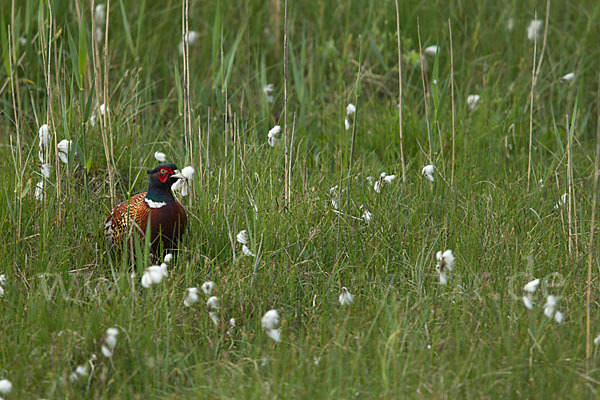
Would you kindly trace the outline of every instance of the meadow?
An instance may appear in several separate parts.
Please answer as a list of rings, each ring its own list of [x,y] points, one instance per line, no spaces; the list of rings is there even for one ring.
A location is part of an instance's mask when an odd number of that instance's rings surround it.
[[[0,275],[0,380],[9,379],[13,387],[4,399],[31,398],[595,398],[600,390],[598,296],[600,270],[596,202],[598,170],[600,1],[470,1],[389,1],[271,0],[267,1],[133,0],[13,0],[0,3],[2,67],[0,71]],[[188,230],[161,283],[145,288],[140,283],[146,268],[162,259],[150,258],[147,243],[130,234],[124,252],[110,252],[103,236],[104,221],[115,204],[147,189],[147,169],[157,166],[156,151],[181,168],[192,165],[195,171],[188,196],[177,195],[189,214]],[[191,305],[185,290],[213,281],[218,310],[206,304],[209,296],[198,289],[198,301]],[[279,313],[280,341],[271,340],[260,320],[271,308]],[[436,252],[451,249],[456,261],[441,285]],[[350,305],[339,302],[343,286],[354,297]],[[40,128],[46,123],[49,141],[40,147]],[[539,277],[539,287],[529,294],[523,287]],[[246,229],[246,254],[236,236]],[[432,181],[422,170],[433,165]]]

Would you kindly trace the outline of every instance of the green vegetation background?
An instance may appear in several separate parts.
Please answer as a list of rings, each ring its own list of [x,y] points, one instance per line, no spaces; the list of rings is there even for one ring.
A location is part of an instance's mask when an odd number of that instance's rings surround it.
[[[101,235],[104,221],[112,205],[100,125],[86,122],[97,112],[90,2],[52,0],[52,27],[46,1],[22,0],[0,4],[2,67],[0,71],[0,260],[8,280],[0,306],[0,378],[10,378],[16,389],[6,398],[466,398],[596,397],[600,378],[596,347],[588,364],[585,359],[585,289],[598,106],[599,3],[595,1],[551,2],[546,47],[535,91],[533,111],[532,174],[528,183],[529,117],[533,47],[525,32],[535,14],[545,20],[545,1],[401,1],[399,14],[402,40],[403,118],[406,181],[402,182],[398,125],[398,60],[394,1],[289,1],[289,130],[295,118],[291,199],[285,207],[283,183],[284,150],[281,140],[273,149],[267,145],[267,130],[283,122],[283,1],[190,1],[189,27],[200,35],[190,49],[190,88],[193,124],[193,149],[184,142],[181,42],[181,1],[111,0],[107,59],[99,47],[103,81],[105,61],[118,202],[146,189],[146,169],[155,165],[153,151],[162,151],[180,167],[195,166],[194,195],[184,199],[191,223],[168,280],[146,291],[139,288],[139,277],[151,260],[139,254],[135,262],[137,279],[130,279],[129,252],[110,258]],[[54,163],[43,201],[35,200],[34,187],[40,181],[37,131],[47,120],[51,105],[51,138],[74,140],[69,165]],[[191,308],[183,307],[184,289],[214,280],[221,303],[219,327],[214,327],[202,300]],[[573,220],[569,229],[566,207],[553,208],[567,188],[567,114],[572,128]],[[418,26],[423,47],[436,44],[441,48],[438,58],[427,57],[429,135],[419,63]],[[436,250],[452,249],[457,259],[447,286],[440,286],[434,267]],[[282,342],[274,345],[261,330],[260,317],[273,307],[281,313]],[[453,185],[449,21],[452,26],[455,90],[455,157]],[[113,358],[101,358],[97,344],[110,325],[121,329]],[[598,333],[598,250],[593,243],[592,338]],[[566,314],[561,325],[542,316],[545,294],[561,295],[558,308]],[[100,355],[91,378],[70,384],[68,375],[94,353]],[[524,284],[532,278],[544,278],[531,312],[519,300]],[[352,131],[343,129],[347,103],[357,103],[355,150],[349,170]],[[377,195],[365,180],[384,171],[399,177]],[[234,234],[247,228],[256,258],[243,257]],[[341,215],[332,210],[330,188],[341,183]],[[341,308],[337,299],[343,285],[356,297],[353,305]],[[432,187],[419,175],[422,167],[432,162],[437,167]],[[49,82],[42,36],[51,35]],[[482,96],[477,108],[470,113],[465,100],[472,92]],[[370,225],[360,221],[362,203],[374,214]],[[274,83],[274,101],[269,103],[261,88]],[[576,80],[566,84],[558,78],[573,70]],[[226,333],[231,317],[238,322],[231,336]],[[539,59],[543,36],[536,45]]]

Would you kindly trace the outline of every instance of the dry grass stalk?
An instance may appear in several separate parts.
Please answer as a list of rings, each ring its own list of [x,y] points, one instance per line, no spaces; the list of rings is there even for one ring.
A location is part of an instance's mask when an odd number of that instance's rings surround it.
[[[402,176],[403,182],[406,182],[405,163],[403,145],[402,115],[402,81],[401,42],[400,28],[399,17],[399,9],[398,0],[395,0],[396,14],[397,35],[398,53],[398,71],[399,93],[398,102],[399,124],[399,132],[401,160]]]
[[[107,87],[105,92],[103,89],[104,106],[104,115],[99,120],[104,151],[109,181],[109,190],[111,201],[114,204],[116,200],[113,169],[111,161],[111,155],[110,146],[107,129],[107,118],[110,111],[107,102]],[[102,104],[99,87],[100,88],[105,88],[101,81],[100,57],[95,20],[95,0],[90,0],[90,7],[92,27],[92,43],[93,47],[92,56],[92,60],[94,72],[96,92],[96,101],[98,105]],[[109,2],[107,2],[106,18],[108,19],[110,8]],[[109,33],[105,32],[105,38]],[[107,45],[106,40],[104,45]]]
[[[14,26],[15,18],[14,14],[15,4],[15,0],[13,0],[11,7],[11,24],[8,30],[9,59],[10,81],[11,94],[17,143],[18,160],[17,171],[17,190],[18,194],[17,199],[17,223],[16,240],[19,242],[21,235],[22,201],[21,195],[22,191],[23,173],[23,167],[22,157],[20,123],[19,113],[20,107],[19,94],[19,88],[16,65],[16,58],[14,34]]]
[[[569,258],[573,258],[573,243],[572,236],[573,238],[572,225],[572,199],[573,195],[572,190],[572,155],[571,151],[572,147],[572,131],[569,125],[569,118],[566,114],[567,146],[567,190],[568,194],[567,199],[567,216],[568,238],[568,246]]]
[[[545,52],[546,45],[549,20],[550,6],[550,0],[547,0],[546,7],[546,12],[544,28],[544,32],[541,53],[540,51],[540,56],[536,70],[534,80],[535,83],[537,83],[538,76],[540,71]]]
[[[423,96],[427,129],[429,147],[428,156],[428,163],[433,165],[432,148],[431,131],[430,124],[428,108],[428,104],[427,97],[428,89],[425,82],[426,77],[426,73],[424,61],[424,57],[422,51],[422,46],[420,32],[420,28],[419,19],[417,19],[417,28],[419,47],[419,55],[421,70],[422,85],[423,91]]]
[[[451,71],[450,75],[451,95],[451,108],[452,130],[452,154],[451,175],[450,184],[453,188],[454,169],[455,163],[455,114],[454,91],[454,79],[453,56],[453,48],[452,33],[450,19],[448,19],[449,34],[450,46],[450,65]]]
[[[537,48],[537,34],[534,37],[534,46],[532,68],[531,88],[530,97],[529,129],[529,139],[528,160],[527,183],[527,188],[529,191],[531,172],[532,143],[533,117],[533,109],[535,88],[536,78],[536,64],[537,54],[536,56]],[[534,15],[534,19],[537,20],[537,11]]]
[[[284,57],[283,61],[284,75],[284,144],[285,152],[284,175],[284,183],[285,201],[286,207],[289,203],[289,186],[290,186],[288,170],[289,159],[288,146],[288,138],[287,115],[288,107],[287,74],[287,69],[288,25],[288,1],[285,0],[284,13]]]
[[[592,203],[589,240],[587,250],[587,274],[586,297],[586,358],[588,361],[587,368],[589,374],[589,362],[591,351],[591,295],[592,269],[594,246],[594,237],[596,213],[596,209],[600,161],[600,74],[598,81],[599,84],[597,94],[597,119],[596,146],[594,170],[594,177]]]

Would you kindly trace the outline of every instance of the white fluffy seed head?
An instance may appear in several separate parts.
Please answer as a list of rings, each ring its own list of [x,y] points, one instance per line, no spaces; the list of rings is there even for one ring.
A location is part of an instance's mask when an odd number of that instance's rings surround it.
[[[187,35],[187,41],[189,45],[193,45],[197,40],[199,38],[199,34],[196,31],[192,30],[193,31],[189,31]]]
[[[527,309],[532,310],[533,308],[533,302],[530,296],[531,295],[529,295],[521,297],[524,304]]]
[[[45,182],[41,181],[36,184],[34,191],[35,198],[40,201],[43,200],[44,194],[44,183]]]
[[[435,167],[432,165],[426,165],[422,170],[422,176],[432,182],[434,181],[433,175],[435,170]]]
[[[385,175],[387,176],[383,177],[383,181],[386,183],[390,183],[397,177],[394,175]]]
[[[188,301],[189,299],[190,304],[192,304],[198,301],[198,288],[194,287],[191,287],[186,289],[186,297]]]
[[[43,163],[41,167],[41,172],[42,176],[47,179],[50,178],[51,170],[51,164],[47,163]]]
[[[268,131],[268,143],[270,147],[274,147],[276,142],[277,136],[281,131],[281,128],[278,124]]]
[[[472,94],[467,97],[467,104],[470,111],[474,110],[477,105],[478,101],[480,100],[480,96],[477,94]]]
[[[452,252],[452,250],[445,250],[444,252],[438,251],[436,254],[436,258],[438,263],[436,267],[438,269],[441,271],[450,270],[451,272],[455,259],[455,258]]]
[[[437,264],[435,267],[436,271],[440,274],[440,283],[443,285],[447,284],[447,271],[451,271],[454,263],[455,258],[451,250],[447,250],[443,252],[439,251],[436,254]]]
[[[108,358],[112,357],[113,353],[113,351],[107,347],[107,346],[103,344],[101,347],[101,351],[104,356]]]
[[[346,108],[347,114],[348,116],[354,114],[356,111],[356,107],[351,103],[350,102]]]
[[[442,259],[445,265],[445,268],[451,271],[455,260],[455,258],[452,252],[452,250],[447,250],[442,253]]]
[[[250,257],[254,257],[255,255],[248,247],[248,246],[244,244],[242,247],[242,252],[245,256]]]
[[[538,279],[535,279],[529,282],[524,286],[523,290],[529,293],[534,293],[539,285],[540,281],[539,277]]]
[[[40,151],[44,151],[49,148],[48,147],[50,137],[48,124],[43,124],[39,129],[39,145]]]
[[[440,284],[445,285],[447,284],[447,278],[446,271],[444,270],[440,270],[438,269],[440,280]]]
[[[339,203],[337,199],[336,198],[332,198],[331,201],[332,207],[336,210],[340,209],[339,208]]]
[[[0,394],[6,395],[11,393],[13,387],[11,382],[7,379],[4,379],[0,380]]]
[[[564,316],[562,312],[558,311],[556,311],[554,315],[554,319],[559,325],[562,321]]]
[[[69,378],[70,382],[74,383],[79,379],[79,375],[75,372],[72,372],[69,376]]]
[[[281,132],[281,128],[278,124],[271,129],[269,130],[268,135],[269,138],[274,137],[280,133]]]
[[[434,56],[439,53],[440,50],[438,46],[436,45],[433,45],[426,47],[423,52],[426,55],[430,56]]]
[[[192,287],[187,289],[186,290],[185,294],[186,292],[184,303],[185,307],[189,307],[193,304],[199,301],[198,292],[198,288],[194,287]]]
[[[566,74],[560,78],[561,81],[566,82],[573,80],[575,77],[575,73],[573,72],[571,72]]]
[[[281,338],[281,329],[269,329],[265,330],[265,332],[268,336],[270,338],[274,341],[276,342],[280,342]]]
[[[275,328],[279,322],[279,315],[277,310],[273,309],[266,312],[261,319],[261,325],[264,330],[270,330]]]
[[[100,44],[103,42],[103,38],[104,34],[103,30],[101,27],[97,26],[95,32],[95,36],[96,42]]]
[[[174,192],[180,192],[182,196],[187,196],[187,195],[189,191],[189,185],[186,179],[179,179],[171,186],[171,190]]]
[[[73,383],[79,380],[79,378],[84,377],[88,375],[88,369],[86,365],[78,365],[75,370],[70,374],[69,379]]]
[[[166,161],[166,157],[165,153],[157,151],[154,154],[155,159],[160,162],[164,162]]]
[[[161,266],[154,265],[146,268],[142,277],[141,283],[143,287],[148,288],[152,285],[160,283],[164,277],[169,275],[166,269],[166,264],[162,263]]]
[[[173,255],[172,253],[169,253],[165,255],[164,259],[164,263],[168,264],[172,261]]]
[[[339,301],[342,306],[349,305],[353,302],[353,295],[348,291],[346,287],[342,287],[341,292],[339,297]]]
[[[105,4],[101,3],[100,3],[96,5],[95,10],[95,19],[96,25],[105,25],[106,14],[105,12],[106,8]]]
[[[58,149],[58,154],[59,158],[63,163],[67,164],[68,162],[68,155],[71,149],[72,141],[66,139],[62,139],[57,145]]]
[[[531,21],[527,29],[527,36],[530,41],[533,41],[537,39],[539,35],[539,32],[543,24],[542,20],[536,19],[535,20],[531,20]]]
[[[218,297],[216,296],[212,296],[208,298],[206,303],[208,308],[211,310],[218,310],[219,308],[218,301]]]
[[[236,238],[237,242],[244,245],[248,244],[248,237],[247,232],[246,230],[242,230],[237,234]]]
[[[558,299],[557,297],[552,295],[548,295],[546,299],[546,302],[544,306],[544,315],[549,318],[553,318],[555,310]]]
[[[191,166],[187,166],[182,169],[181,174],[184,176],[186,180],[192,180],[195,172],[195,169]]]
[[[556,296],[552,295],[548,295],[546,301],[546,305],[548,306],[555,307],[557,303],[558,299]]]
[[[112,327],[107,329],[106,334],[109,336],[116,336],[120,333],[119,332],[118,328]]]
[[[214,289],[216,285],[214,282],[210,281],[207,281],[203,283],[201,287],[202,291],[207,295],[210,295]]]
[[[271,83],[270,83],[266,85],[262,88],[263,92],[266,96],[270,96],[272,93],[274,89],[274,85]]]
[[[215,289],[216,285],[213,281],[205,281],[200,287],[204,294],[210,296],[210,295],[214,289]]]
[[[381,180],[379,180],[374,183],[374,187],[373,188],[376,193],[380,193],[381,192],[382,184]]]
[[[86,376],[88,375],[88,371],[87,367],[83,365],[78,365],[75,371],[79,376]]]
[[[142,277],[141,281],[141,285],[145,288],[149,288],[153,283],[150,274],[149,274],[145,272]]]
[[[367,223],[367,224],[371,222],[372,220],[372,214],[366,207],[363,212],[362,217],[363,221]]]
[[[117,328],[112,327],[107,329],[103,339],[103,345],[104,345],[109,348],[107,349],[113,350],[116,345],[117,341],[117,336],[119,332]]]
[[[119,333],[119,329],[112,327],[107,329],[105,333],[102,341],[101,350],[102,354],[106,357],[112,357],[114,349],[117,343],[117,337]]]

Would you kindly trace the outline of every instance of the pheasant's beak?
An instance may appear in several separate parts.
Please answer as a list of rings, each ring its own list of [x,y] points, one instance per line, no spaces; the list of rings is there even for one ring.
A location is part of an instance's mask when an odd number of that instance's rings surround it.
[[[175,170],[173,175],[171,175],[172,178],[183,179],[185,179],[184,174],[183,176],[179,170]]]

